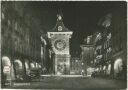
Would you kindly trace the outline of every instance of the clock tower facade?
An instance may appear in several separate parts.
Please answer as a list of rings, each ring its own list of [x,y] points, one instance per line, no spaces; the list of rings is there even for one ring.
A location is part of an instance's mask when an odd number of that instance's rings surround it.
[[[55,54],[53,64],[53,69],[55,74],[58,75],[66,75],[70,74],[70,56],[71,58],[70,53],[70,44],[69,46],[70,42],[70,39],[73,32],[66,28],[63,23],[62,18],[62,16],[61,15],[57,15],[57,21],[56,25],[52,30],[52,31],[47,32],[49,40],[50,40],[52,48],[52,50],[54,53]]]

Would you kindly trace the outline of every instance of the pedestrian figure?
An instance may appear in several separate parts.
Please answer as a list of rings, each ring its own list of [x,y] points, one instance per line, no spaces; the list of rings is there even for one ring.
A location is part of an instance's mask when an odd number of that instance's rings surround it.
[[[84,77],[85,73],[84,75],[84,70],[82,68],[81,75],[83,75]]]

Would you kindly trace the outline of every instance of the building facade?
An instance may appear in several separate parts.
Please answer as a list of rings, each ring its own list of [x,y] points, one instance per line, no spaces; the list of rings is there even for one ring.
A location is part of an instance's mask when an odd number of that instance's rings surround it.
[[[116,79],[116,77],[118,78],[125,79],[126,81],[127,69],[127,20],[126,22],[127,18],[127,13],[126,8],[128,7],[123,6],[118,8],[113,12],[112,25],[112,45],[113,49],[112,47],[113,51],[112,50],[113,57],[112,55],[113,63],[113,67],[114,67],[113,71],[113,75]]]
[[[109,76],[113,78],[127,79],[126,78],[126,67],[127,58],[126,60],[127,54],[126,56],[127,52],[126,43],[127,39],[126,18],[125,14],[126,15],[125,7],[120,7],[113,10],[109,13],[105,15],[105,16],[101,18],[98,24],[101,30],[95,35],[97,36],[95,40],[95,66],[100,68],[96,69],[101,73],[101,75],[105,76]]]
[[[111,26],[112,18],[112,13],[108,13],[110,14],[106,14],[105,16],[100,19],[98,24],[100,28],[100,32],[97,33],[95,41],[95,57],[96,55],[95,59],[99,59],[100,60],[96,61],[97,64],[95,65],[99,67],[98,69],[99,75],[104,77],[111,76],[112,70],[112,24]],[[99,55],[96,54],[99,53]],[[98,44],[99,43],[101,44]]]
[[[94,68],[94,37],[95,39],[94,35],[89,35],[91,36],[87,36],[87,38],[85,38],[83,43],[84,44],[80,45],[82,51],[81,52],[81,60],[83,64],[83,67],[82,65],[84,73],[87,75],[89,74],[88,69],[89,68]]]
[[[19,72],[16,67],[19,66],[19,67],[22,66],[21,70],[20,71],[24,72],[19,74],[22,74],[22,78],[24,78],[25,80],[26,76],[28,67],[32,66],[29,64],[34,61],[37,63],[41,62],[40,61],[40,39],[37,35],[38,32],[35,32],[34,28],[32,27],[40,27],[35,25],[39,25],[34,23],[34,22],[36,19],[33,20],[30,14],[26,13],[25,14],[26,10],[24,8],[26,4],[26,3],[19,4],[18,2],[2,2],[1,15],[1,59],[5,58],[3,57],[8,57],[10,61],[11,65],[12,66],[13,66],[15,78],[17,79],[19,76],[18,77],[18,72]],[[4,67],[5,66],[1,67],[4,68]],[[4,63],[3,61],[2,63]]]

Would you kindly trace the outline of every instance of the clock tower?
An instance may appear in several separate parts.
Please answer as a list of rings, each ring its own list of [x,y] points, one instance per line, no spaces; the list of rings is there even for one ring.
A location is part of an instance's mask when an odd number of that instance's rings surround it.
[[[66,75],[70,74],[70,56],[71,58],[70,53],[70,48],[69,43],[71,36],[73,32],[69,30],[69,29],[64,26],[62,16],[63,15],[59,14],[57,16],[57,21],[56,25],[52,30],[52,31],[47,32],[49,40],[50,40],[52,46],[52,50],[55,54],[53,64],[54,73],[57,75]]]

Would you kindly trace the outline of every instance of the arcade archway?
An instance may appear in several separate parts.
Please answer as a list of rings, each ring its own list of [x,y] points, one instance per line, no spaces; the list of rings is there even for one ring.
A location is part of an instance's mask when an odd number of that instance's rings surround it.
[[[118,74],[122,71],[123,67],[122,69],[123,62],[121,58],[117,59],[114,63],[114,75],[116,75]]]
[[[22,80],[23,78],[23,66],[22,62],[18,59],[17,58],[14,62],[15,71],[16,75],[16,78]]]

